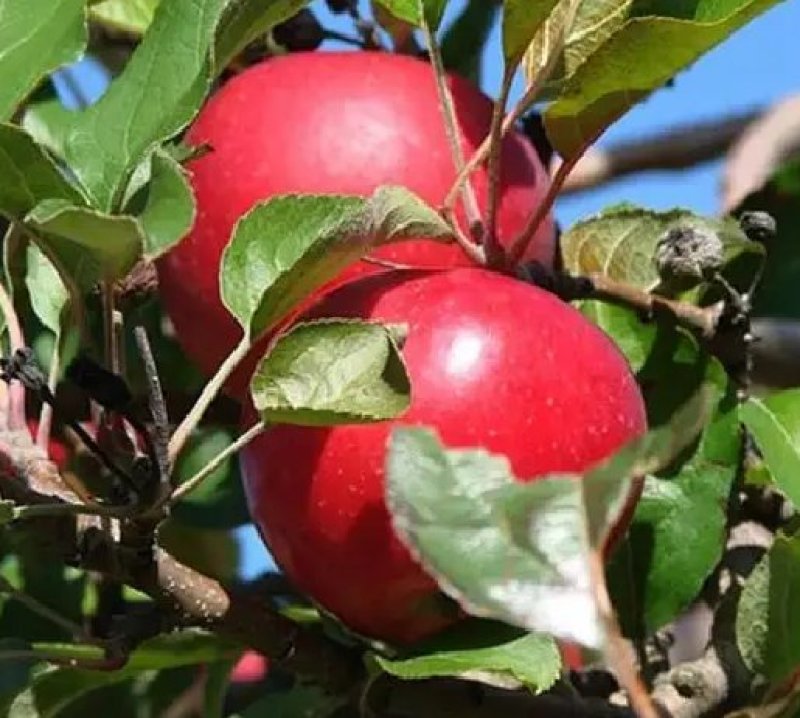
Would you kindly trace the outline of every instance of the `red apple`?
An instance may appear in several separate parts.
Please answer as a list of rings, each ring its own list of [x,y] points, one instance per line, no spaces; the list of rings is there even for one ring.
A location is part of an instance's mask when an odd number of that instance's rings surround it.
[[[357,632],[397,643],[412,642],[431,634],[455,619],[443,610],[436,586],[395,536],[384,501],[384,463],[390,430],[399,424],[430,425],[449,447],[481,447],[508,457],[516,476],[526,481],[550,472],[583,471],[647,429],[643,400],[626,361],[610,339],[574,309],[547,292],[502,275],[478,268],[460,268],[447,271],[389,272],[348,283],[323,299],[311,312],[310,317],[355,317],[408,325],[409,333],[402,350],[412,382],[412,406],[401,419],[374,424],[318,428],[276,426],[247,446],[240,455],[251,514],[273,554],[295,584]]]
[[[233,683],[253,683],[263,680],[267,675],[269,668],[269,662],[266,657],[254,651],[246,651],[241,657],[232,670],[230,678]]]
[[[219,301],[218,278],[221,255],[238,218],[258,202],[284,193],[336,193],[367,195],[382,184],[404,185],[435,207],[442,202],[456,176],[444,129],[431,67],[420,60],[388,53],[361,52],[357,53],[298,53],[262,62],[231,80],[208,102],[186,136],[190,144],[208,143],[213,151],[191,163],[191,179],[197,201],[197,218],[189,235],[157,264],[161,293],[182,347],[204,372],[211,374],[240,339],[241,331]],[[514,131],[502,143],[502,183],[498,229],[500,242],[509,244],[542,199],[549,185],[547,174],[529,141]],[[465,154],[469,156],[489,132],[492,101],[462,78],[449,78],[462,133]],[[470,263],[459,247],[422,240],[381,248],[374,256],[416,266],[448,267]],[[548,218],[532,242],[526,258],[552,263],[554,251],[553,222]],[[482,208],[486,204],[487,172],[482,167],[471,178]],[[244,390],[252,370],[252,360],[228,386],[234,395]],[[371,272],[370,265],[358,263],[345,276]]]

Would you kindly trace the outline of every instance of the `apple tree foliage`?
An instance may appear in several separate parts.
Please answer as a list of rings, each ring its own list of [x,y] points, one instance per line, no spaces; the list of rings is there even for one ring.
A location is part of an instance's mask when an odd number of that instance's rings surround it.
[[[292,593],[276,606],[291,619],[356,653],[367,683],[455,676],[542,693],[565,685],[557,639],[580,643],[591,661],[608,649],[612,631],[601,594],[610,594],[622,633],[640,650],[691,607],[718,574],[739,496],[747,490],[768,491],[800,503],[800,390],[760,387],[741,395],[742,380],[709,341],[672,317],[585,297],[579,309],[617,342],[635,371],[646,400],[651,433],[583,476],[555,477],[525,485],[514,482],[506,462],[479,449],[448,451],[428,429],[398,429],[389,448],[387,498],[397,531],[443,588],[476,617],[407,652],[363,641]],[[60,391],[57,424],[90,416],[67,368],[81,352],[103,358],[126,377],[134,401],[146,400],[148,383],[131,329],[141,325],[148,331],[173,420],[180,421],[198,392],[207,405],[215,399],[166,331],[158,298],[140,281],[148,262],[171,250],[191,226],[196,209],[184,166],[199,149],[181,144],[182,133],[230,66],[254,41],[280,52],[269,33],[307,4],[298,0],[0,0],[0,213],[5,227],[3,283],[36,359]],[[161,716],[193,687],[204,715],[329,716],[353,699],[301,683],[277,668],[252,690],[228,686],[231,669],[246,647],[210,631],[157,629],[131,646],[117,670],[91,670],[107,653],[89,637],[112,613],[152,613],[151,597],[93,572],[44,559],[31,535],[30,511],[6,497],[0,483],[0,712],[10,716],[68,716],[112,706],[118,715]],[[473,76],[492,23],[500,22],[505,75],[522,68],[529,87],[536,83],[548,140],[567,163],[574,161],[619,117],[778,0],[507,0],[497,4],[471,0],[451,25],[440,28],[446,0],[379,0],[383,21],[438,39],[445,66]],[[623,205],[565,229],[560,244],[565,272],[597,276],[701,310],[746,294],[755,316],[800,320],[800,165],[785,166],[740,208],[769,211],[778,223],[767,249],[747,237],[736,221]],[[220,274],[220,296],[243,329],[238,358],[307,295],[379,244],[421,235],[452,241],[452,231],[440,214],[402,187],[382,187],[371,196],[284,196],[258,205],[240,220],[226,250]],[[403,413],[413,389],[401,366],[402,328],[335,320],[301,325],[272,345],[252,380],[252,397],[264,421],[320,425],[383,420]],[[725,597],[731,639],[753,681],[738,706],[770,704],[753,715],[795,716],[800,647],[800,545],[793,514],[735,597]],[[235,407],[218,397],[173,464],[174,486],[207,472],[197,491],[183,495],[158,530],[158,545],[204,574],[234,583],[239,552],[231,531],[248,520],[232,446],[239,432]],[[677,224],[716,234],[724,250],[719,276],[674,286],[659,273],[654,262],[660,237]],[[71,112],[59,106],[51,74],[88,52],[105,60],[116,76],[98,103]],[[599,578],[597,562],[632,481],[643,475],[645,487],[631,526]],[[99,494],[97,457],[78,450],[66,472]],[[1,319],[7,356],[16,331],[7,306]],[[9,438],[16,426],[0,427],[4,450],[19,451]]]

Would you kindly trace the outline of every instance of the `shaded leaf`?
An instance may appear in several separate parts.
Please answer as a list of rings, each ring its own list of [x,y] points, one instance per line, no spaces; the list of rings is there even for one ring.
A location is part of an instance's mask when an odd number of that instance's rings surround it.
[[[65,154],[69,164],[99,210],[118,210],[129,175],[152,148],[181,130],[194,116],[207,90],[210,79],[209,57],[213,46],[215,29],[227,0],[170,0],[159,5],[147,33],[121,74],[97,103],[75,116],[65,143]]]
[[[88,692],[101,687],[119,683],[147,670],[160,670],[182,666],[208,663],[216,661],[236,658],[241,652],[241,647],[212,635],[191,631],[184,631],[148,640],[135,650],[124,667],[115,671],[96,671],[74,668],[55,667],[39,672],[26,690],[15,698],[10,709],[10,715],[35,715],[39,718],[52,718],[74,701]]]
[[[220,280],[222,301],[253,340],[272,327],[303,298],[332,279],[346,266],[379,244],[422,236],[449,239],[451,230],[436,212],[407,190],[393,187],[380,187],[367,199],[349,196],[321,195],[290,195],[277,197],[258,205],[239,220],[223,255]]]
[[[397,17],[416,26],[421,26],[423,17],[432,30],[436,30],[441,20],[447,0],[377,0],[386,8]]]
[[[125,275],[141,255],[143,243],[141,227],[134,218],[123,216],[112,216],[84,207],[76,206],[65,200],[45,200],[36,206],[25,218],[25,222],[48,246],[55,256],[63,260],[62,265],[83,288],[101,279],[116,279]]]
[[[775,4],[778,0],[695,0],[689,3],[660,4],[658,11],[663,15],[669,13],[672,17],[644,16],[629,19],[579,66],[567,81],[558,98],[545,112],[544,117],[549,139],[562,156],[570,158],[578,154],[620,116],[651,92],[664,84],[676,73],[689,65],[740,27]],[[686,12],[686,4],[694,10]]]
[[[79,204],[83,201],[79,192],[70,184],[40,146],[24,130],[12,125],[0,124],[0,176],[4,179],[0,185],[0,212],[16,218],[21,218],[42,201],[50,199],[61,199],[68,202]]]
[[[27,256],[25,282],[30,298],[32,309],[43,325],[57,336],[61,334],[61,322],[62,312],[69,299],[69,294],[55,268],[35,243],[28,243],[26,250]]]
[[[147,186],[147,201],[139,217],[144,235],[144,251],[147,258],[152,260],[167,252],[190,230],[195,218],[195,207],[194,196],[185,170],[169,155],[164,151],[159,149],[154,152],[151,158],[150,182]]]
[[[557,646],[551,636],[527,633],[501,623],[473,620],[457,626],[415,648],[413,654],[391,659],[378,655],[374,658],[386,672],[403,679],[422,679],[451,676],[469,679],[508,680],[518,682],[537,692],[546,690],[554,684],[560,674],[561,660]]]
[[[48,73],[79,58],[87,43],[87,32],[83,0],[0,0],[0,106],[0,121],[9,119],[23,100]]]
[[[800,538],[779,535],[766,555],[747,579],[738,603],[736,621],[736,634],[737,644],[742,657],[748,668],[756,674],[765,676],[774,684],[780,683],[796,671],[800,661],[800,616],[796,609],[800,596]]]
[[[209,475],[199,487],[180,500],[172,509],[172,516],[184,523],[202,528],[221,529],[233,528],[246,523],[249,519],[238,463],[235,456],[231,456]],[[192,435],[177,459],[173,473],[176,482],[180,484],[192,477],[232,443],[235,438],[230,430],[223,428],[203,427]]]
[[[491,31],[498,9],[497,4],[483,0],[468,0],[464,8],[447,31],[441,41],[441,52],[445,68],[469,79],[478,84],[482,52]]]
[[[600,214],[577,223],[563,234],[561,240],[565,269],[575,274],[599,273],[614,279],[648,290],[656,288],[660,282],[654,259],[658,241],[669,230],[676,227],[689,227],[716,233],[722,241],[725,260],[728,264],[745,252],[760,257],[764,251],[762,245],[747,239],[736,221],[730,218],[722,220],[703,217],[681,209],[657,212],[627,205],[609,208]]]
[[[267,422],[307,425],[324,425],[378,421],[396,417],[407,409],[410,401],[410,382],[398,349],[389,330],[384,325],[348,320],[326,320],[299,324],[280,337],[258,366],[251,383],[253,404]]]
[[[796,506],[800,505],[800,389],[790,389],[761,399],[752,397],[740,407],[740,417],[753,436],[762,453],[770,473],[778,486]]]
[[[307,4],[310,0],[229,0],[225,11],[220,21],[216,34],[214,55],[215,67],[214,74],[219,74],[232,59],[249,43],[268,32],[271,28],[294,15]]]

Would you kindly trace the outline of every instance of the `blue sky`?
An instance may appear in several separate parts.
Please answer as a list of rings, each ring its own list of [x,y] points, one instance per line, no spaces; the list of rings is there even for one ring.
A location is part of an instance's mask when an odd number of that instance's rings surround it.
[[[800,50],[798,44],[800,29],[800,0],[784,0],[678,76],[673,87],[660,91],[634,109],[606,133],[600,144],[632,138],[692,121],[707,120],[768,104],[791,92],[800,92]],[[589,193],[567,197],[559,201],[556,212],[560,220],[567,226],[579,218],[622,200],[653,208],[684,206],[705,214],[717,211],[717,186],[720,175],[719,162],[679,173],[664,172],[645,174],[613,183]],[[494,95],[499,84],[501,51],[499,27],[495,29],[487,46],[481,84],[488,93]],[[245,574],[251,575],[267,566],[266,554],[258,541],[251,540],[253,534],[245,532],[243,567]],[[80,79],[85,91],[94,98],[104,85],[103,72],[83,64]],[[349,30],[345,19],[330,14],[319,0],[312,4],[325,26]],[[454,17],[465,0],[454,0],[449,8],[447,17]]]

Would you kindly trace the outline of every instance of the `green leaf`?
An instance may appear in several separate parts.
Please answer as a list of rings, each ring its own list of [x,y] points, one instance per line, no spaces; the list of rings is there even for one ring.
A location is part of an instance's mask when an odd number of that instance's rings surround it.
[[[172,510],[172,516],[180,522],[201,528],[226,529],[239,526],[249,521],[249,517],[237,459],[233,456],[224,462],[207,477],[200,486],[177,503]],[[215,457],[229,446],[235,438],[229,429],[203,427],[191,436],[186,446],[177,459],[173,474],[178,485],[183,483],[202,469]]]
[[[577,156],[612,123],[634,105],[746,23],[775,4],[777,0],[691,0],[687,3],[676,3],[658,8],[663,16],[669,13],[672,17],[647,16],[630,18],[580,65],[567,81],[557,100],[546,110],[544,117],[548,135],[555,148],[567,159]]]
[[[17,107],[46,75],[61,66],[77,60],[85,47],[87,40],[87,30],[84,12],[85,0],[0,0],[0,106],[0,120],[7,120],[13,115]]]
[[[223,255],[220,280],[222,301],[252,339],[269,330],[301,300],[333,278],[346,266],[380,244],[422,236],[449,239],[452,232],[438,214],[406,189],[382,186],[367,200],[358,197],[327,195],[292,195],[277,197],[258,205],[239,220]]]
[[[214,56],[215,62],[215,74],[219,74],[229,62],[251,42],[267,32],[273,27],[294,15],[307,4],[310,0],[230,0],[220,22],[216,35]]]
[[[185,169],[164,151],[159,149],[152,154],[150,180],[147,186],[147,200],[139,218],[144,234],[144,250],[146,258],[152,260],[157,258],[168,251],[190,230],[195,218],[195,207],[194,196]]]
[[[717,410],[697,446],[683,454],[669,470],[646,478],[643,494],[626,537],[613,554],[608,569],[609,588],[627,634],[636,637],[648,635],[673,619],[691,603],[720,558],[726,535],[726,505],[731,486],[736,476],[741,447],[733,389],[722,366],[702,350],[694,338],[675,327],[659,323],[642,323],[635,312],[601,302],[584,303],[582,311],[614,339],[635,371],[647,405],[649,426],[656,427],[669,422],[674,413],[703,387]]]
[[[90,19],[112,29],[135,35],[142,35],[151,24],[159,0],[104,0],[90,5]]]
[[[792,389],[773,394],[763,399],[751,398],[740,407],[740,417],[753,436],[764,457],[765,462],[778,487],[784,492],[795,505],[800,505],[800,389]]]
[[[141,227],[134,218],[123,216],[111,216],[89,208],[76,206],[65,200],[45,200],[35,207],[25,218],[25,223],[48,247],[78,284],[84,288],[101,279],[113,280],[124,276],[141,256],[143,243]]]
[[[71,185],[44,151],[27,133],[18,127],[6,124],[0,124],[0,177],[4,178],[0,185],[0,212],[15,218],[21,218],[42,201],[50,199],[60,199],[77,204],[83,201],[78,191]]]
[[[210,77],[209,59],[214,40],[214,32],[227,0],[171,0],[160,4],[146,35],[121,74],[97,103],[76,116],[66,140],[65,153],[68,162],[97,208],[106,211],[119,209],[128,178],[144,157],[158,144],[180,131],[194,116],[208,88]]]
[[[532,38],[523,60],[523,68],[528,85],[538,82],[541,70],[548,64],[552,62],[553,66],[549,78],[549,85],[557,86],[573,74],[588,57],[626,21],[631,5],[631,0],[560,0],[545,23]],[[554,62],[550,60],[554,52],[558,56]]]
[[[654,261],[658,240],[669,230],[676,227],[689,227],[716,233],[722,241],[725,262],[729,263],[746,252],[761,257],[764,246],[747,239],[736,221],[730,218],[720,220],[698,216],[687,210],[677,209],[659,212],[626,205],[607,209],[598,215],[576,223],[561,238],[564,266],[571,273],[584,275],[598,273],[649,291],[660,285],[660,279]]]
[[[0,672],[0,715],[8,716],[8,708],[16,696],[24,690],[29,681],[34,661],[16,659],[14,660],[3,660]],[[31,646],[28,642],[14,638],[1,638],[0,643],[0,654],[9,651],[19,651],[30,650]]]
[[[595,603],[590,564],[593,554],[604,550],[610,534],[632,493],[632,480],[676,456],[696,434],[705,416],[704,405],[708,398],[701,395],[678,413],[670,424],[634,442],[582,477],[576,474],[550,475],[525,483],[515,482],[506,459],[480,450],[445,450],[433,433],[425,429],[399,427],[393,431],[387,462],[387,501],[396,532],[444,592],[474,615],[492,618],[536,632],[542,632],[597,648],[602,645],[603,633]]]
[[[61,332],[61,322],[62,312],[69,299],[69,294],[57,271],[50,261],[34,243],[28,243],[26,250],[27,258],[25,280],[33,311],[44,326],[58,337]]]
[[[441,42],[441,52],[445,68],[469,79],[478,84],[479,80],[482,52],[491,32],[498,9],[498,5],[480,0],[468,0],[464,8],[446,32]]]
[[[403,679],[416,680],[437,677],[456,677],[501,682],[508,679],[524,684],[528,689],[538,692],[546,690],[554,684],[560,675],[561,659],[557,646],[550,636],[527,633],[501,623],[479,620],[473,620],[457,626],[415,648],[413,654],[391,659],[376,654],[375,659],[386,672]]]
[[[447,0],[378,0],[382,5],[398,18],[416,26],[421,26],[424,18],[431,30],[435,31],[439,27]]]
[[[191,631],[186,631],[162,636],[146,641],[132,654],[127,664],[118,671],[97,671],[74,668],[52,668],[39,672],[26,690],[15,698],[10,709],[10,716],[34,715],[38,718],[53,718],[73,702],[90,691],[127,680],[147,670],[160,670],[236,658],[241,652],[241,647],[212,635]]]
[[[797,670],[800,660],[800,616],[796,609],[800,596],[800,537],[779,535],[766,555],[747,579],[739,599],[736,620],[736,636],[738,648],[745,663],[756,675],[763,675],[774,684],[780,684]]]
[[[504,0],[503,5],[503,16],[502,29],[504,54],[507,67],[512,67],[519,63],[523,55],[538,31],[560,0]]]
[[[296,424],[312,426],[379,421],[394,418],[407,410],[410,400],[410,382],[398,348],[388,328],[383,325],[349,320],[324,320],[316,322],[298,324],[281,337],[259,364],[251,383],[251,392],[255,407],[267,422]]]
[[[57,97],[36,102],[32,102],[26,105],[21,124],[23,129],[40,145],[45,148],[56,158],[63,159],[66,139],[75,112],[65,108]]]
[[[15,502],[8,500],[0,500],[0,527],[14,520],[15,516]]]

